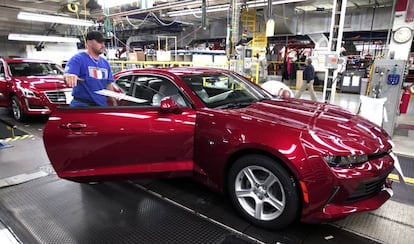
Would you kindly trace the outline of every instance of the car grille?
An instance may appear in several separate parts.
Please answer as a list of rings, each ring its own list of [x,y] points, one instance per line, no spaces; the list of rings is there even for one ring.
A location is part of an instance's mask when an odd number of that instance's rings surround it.
[[[45,93],[47,97],[51,103],[62,104],[66,104],[66,97],[64,91],[47,91],[49,92],[45,92]]]
[[[33,109],[31,110],[38,109],[45,109],[45,106],[42,106],[29,104],[29,109]]]
[[[386,177],[385,177],[372,181],[363,183],[358,186],[351,195],[347,198],[346,202],[352,202],[357,201],[368,198],[376,194],[382,190],[385,183]]]

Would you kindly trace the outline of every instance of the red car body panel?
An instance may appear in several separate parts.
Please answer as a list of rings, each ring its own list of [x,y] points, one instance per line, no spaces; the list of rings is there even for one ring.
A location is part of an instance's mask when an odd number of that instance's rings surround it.
[[[190,175],[193,170],[193,162],[194,128],[195,120],[194,111],[190,110],[177,114],[165,114],[152,109],[138,111],[132,108],[101,108],[103,109],[91,110],[85,109],[81,111],[67,110],[59,110],[54,114],[45,134],[49,134],[49,130],[54,128],[53,137],[46,137],[45,143],[46,147],[54,150],[49,152],[50,160],[58,163],[53,166],[60,177],[64,178],[79,179],[96,176],[110,176],[114,178],[126,178],[130,175],[147,173],[161,175],[165,173],[169,175]],[[47,143],[57,141],[63,140],[61,145],[51,145]],[[62,111],[66,112],[64,118],[57,119]],[[136,153],[137,157],[129,155],[132,152]],[[60,160],[64,154],[65,160]],[[106,152],[113,152],[109,156]],[[117,162],[115,166],[112,162]]]
[[[213,72],[231,72],[226,70],[177,68],[168,70],[160,69],[131,70],[115,74],[116,79],[129,75],[147,74],[160,75],[170,79],[176,84],[191,103],[191,107],[181,109],[181,113],[164,113],[161,108],[135,107],[72,109],[57,109],[50,118],[44,132],[44,143],[53,166],[60,177],[77,181],[88,180],[108,180],[146,176],[168,177],[181,176],[189,176],[220,191],[224,191],[229,168],[236,159],[243,155],[251,153],[261,153],[273,158],[289,170],[301,187],[302,205],[301,220],[307,222],[317,222],[344,217],[352,213],[377,209],[391,196],[390,183],[383,188],[380,186],[394,167],[394,160],[389,154],[392,148],[389,136],[384,130],[365,119],[340,107],[333,105],[296,99],[279,99],[258,101],[244,108],[230,109],[207,108],[180,76],[186,74]],[[324,159],[324,155],[348,156],[351,152],[356,155],[370,155],[369,160],[363,163],[346,167],[330,167]],[[372,186],[376,191],[371,193],[363,190]]]
[[[68,88],[64,83],[63,76],[58,74],[36,75],[13,74],[10,68],[10,64],[29,63],[45,63],[53,65],[58,65],[48,60],[27,59],[13,58],[14,59],[4,58],[0,60],[4,68],[4,77],[0,77],[0,92],[3,96],[0,96],[0,106],[5,107],[10,107],[12,97],[14,96],[18,98],[24,114],[29,115],[49,115],[56,107],[68,105],[67,97],[71,96],[71,88]],[[31,92],[30,96],[24,93],[26,91]]]

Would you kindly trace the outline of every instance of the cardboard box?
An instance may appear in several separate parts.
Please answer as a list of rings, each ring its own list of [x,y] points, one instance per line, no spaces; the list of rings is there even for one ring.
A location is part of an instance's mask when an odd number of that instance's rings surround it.
[[[137,61],[137,56],[136,52],[129,52],[128,55],[128,60],[131,61]]]
[[[145,61],[145,52],[141,51],[137,52],[136,53],[137,61]]]
[[[191,62],[192,60],[192,55],[190,54],[185,54],[184,57],[183,61],[186,62]]]
[[[299,90],[301,87],[303,83],[303,70],[297,70],[296,79],[296,90]]]
[[[132,52],[128,53],[128,60],[131,61],[145,61],[145,52],[141,51],[137,51],[139,52]]]
[[[156,61],[156,56],[154,55],[146,55],[146,61]]]

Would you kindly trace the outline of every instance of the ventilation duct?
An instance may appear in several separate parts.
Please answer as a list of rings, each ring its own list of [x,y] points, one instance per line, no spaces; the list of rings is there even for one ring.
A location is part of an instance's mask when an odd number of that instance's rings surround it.
[[[287,5],[286,4],[282,4],[280,5],[273,5],[272,8],[272,16],[275,21],[275,28],[274,26],[275,31],[274,32],[275,36],[279,35],[283,35],[296,34],[296,20],[295,16],[296,16],[295,10],[295,6],[291,4]]]
[[[315,44],[315,50],[329,50],[329,41],[327,37],[324,34],[320,33],[317,33],[313,34],[308,34],[308,36]]]

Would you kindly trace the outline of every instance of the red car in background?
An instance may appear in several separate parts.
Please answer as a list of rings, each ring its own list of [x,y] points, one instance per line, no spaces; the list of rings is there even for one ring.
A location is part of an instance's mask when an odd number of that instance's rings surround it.
[[[24,121],[28,116],[35,115],[49,115],[57,106],[68,105],[72,99],[71,88],[66,87],[63,81],[63,69],[57,64],[53,62],[45,60],[14,58],[0,58],[0,106],[10,108],[14,118],[19,121]]]
[[[118,97],[120,106],[80,108],[57,108],[49,119],[44,130],[44,144],[51,162],[59,177],[78,182],[117,180],[147,177],[190,177],[212,188],[229,195],[234,206],[243,217],[258,226],[275,229],[282,228],[299,219],[305,222],[314,223],[346,217],[351,214],[379,208],[393,194],[387,177],[394,167],[394,158],[391,139],[382,128],[355,114],[334,105],[290,98],[272,97],[269,93],[239,74],[226,70],[210,68],[186,68],[126,70],[115,75],[117,86],[123,91],[122,95],[103,90],[97,93]]]

